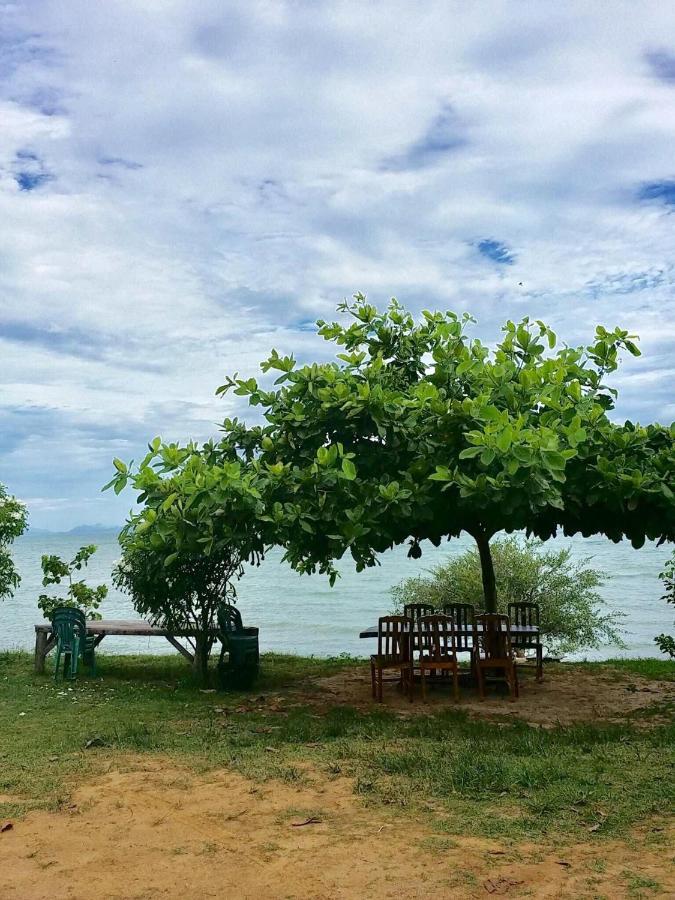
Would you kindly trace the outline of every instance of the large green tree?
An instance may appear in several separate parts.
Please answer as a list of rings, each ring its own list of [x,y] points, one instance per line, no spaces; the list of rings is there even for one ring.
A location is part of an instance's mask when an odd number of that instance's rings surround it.
[[[615,424],[610,417],[616,392],[604,382],[618,368],[621,352],[639,354],[634,337],[621,329],[596,328],[594,340],[584,347],[560,346],[553,331],[541,321],[507,322],[494,346],[469,335],[471,316],[425,311],[419,323],[395,301],[382,313],[358,294],[354,303],[340,306],[348,321],[318,324],[319,335],[339,348],[336,361],[298,366],[295,360],[272,351],[261,370],[280,372],[273,388],[262,387],[254,378],[229,377],[218,392],[233,391],[261,409],[263,423],[252,427],[228,419],[214,457],[237,455],[265,482],[265,504],[277,542],[285,545],[287,559],[301,572],[324,571],[335,577],[333,561],[350,550],[358,569],[374,564],[380,551],[409,540],[411,557],[419,557],[424,538],[436,543],[465,531],[475,539],[480,554],[486,610],[496,609],[496,587],[489,540],[500,531],[523,530],[544,539],[558,533],[604,534],[615,541],[627,536],[637,548],[647,539],[675,539],[674,426]]]
[[[15,567],[10,550],[11,543],[25,531],[27,523],[27,514],[24,505],[14,497],[8,494],[5,487],[0,483],[0,601],[11,596],[20,583],[20,577]]]

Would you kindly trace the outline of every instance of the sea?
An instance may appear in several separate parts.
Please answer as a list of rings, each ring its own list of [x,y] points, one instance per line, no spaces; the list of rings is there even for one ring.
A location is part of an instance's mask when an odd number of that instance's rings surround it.
[[[392,609],[391,587],[405,578],[426,573],[428,569],[474,545],[469,536],[451,540],[437,548],[424,544],[421,560],[408,559],[405,545],[382,554],[379,566],[357,574],[350,559],[339,562],[340,577],[332,589],[324,575],[299,575],[282,561],[283,551],[273,549],[259,567],[249,567],[237,586],[238,602],[245,624],[260,626],[260,649],[322,657],[342,655],[366,656],[372,651],[371,642],[358,638],[359,632]],[[621,656],[640,657],[660,655],[653,639],[660,632],[673,632],[673,609],[661,597],[664,589],[658,577],[672,548],[648,543],[638,551],[625,541],[617,545],[602,537],[553,538],[545,546],[553,548],[570,547],[574,558],[591,558],[591,565],[607,575],[600,592],[607,608],[625,613],[621,627],[626,649],[608,645],[581,653],[576,658],[599,659]],[[42,619],[36,603],[42,591],[40,560],[42,554],[55,554],[70,560],[80,546],[93,542],[98,548],[85,573],[90,584],[107,583],[110,592],[99,610],[105,619],[138,618],[129,598],[111,585],[110,571],[120,555],[116,532],[80,532],[76,534],[28,533],[13,543],[13,557],[23,580],[14,597],[0,603],[0,649],[34,649],[34,625]],[[163,638],[133,638],[108,637],[100,647],[101,652],[162,654],[176,652]]]

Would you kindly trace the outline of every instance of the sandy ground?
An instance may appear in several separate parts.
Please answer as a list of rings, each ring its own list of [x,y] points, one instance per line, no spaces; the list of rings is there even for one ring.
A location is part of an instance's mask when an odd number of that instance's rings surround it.
[[[332,780],[314,773],[309,786],[290,786],[273,782],[257,785],[227,771],[199,775],[170,766],[160,758],[120,760],[119,766],[76,792],[72,806],[59,813],[34,812],[0,835],[0,897],[4,900],[151,900],[155,898],[214,898],[324,900],[350,898],[467,898],[503,895],[547,898],[675,897],[675,879],[668,869],[670,853],[644,847],[648,828],[625,843],[592,838],[585,844],[543,848],[527,844],[506,846],[486,840],[435,835],[422,823],[362,806],[354,795],[351,781],[341,777]],[[631,893],[628,877],[636,875],[657,880],[662,889],[644,894]]]
[[[465,709],[473,718],[516,718],[534,725],[549,727],[585,722],[625,722],[628,717],[636,724],[652,725],[666,721],[657,708],[667,702],[675,702],[675,682],[648,680],[635,675],[587,673],[579,669],[566,671],[562,666],[538,684],[531,670],[520,673],[520,697],[514,703],[496,686],[489,688],[486,700],[480,701],[474,688],[462,687],[460,701],[456,704],[452,697],[451,683],[429,688],[427,705],[422,703],[420,688],[416,687],[413,705],[397,689],[394,679],[384,687],[383,707],[413,715],[447,708]],[[372,709],[369,671],[364,668],[342,672],[334,676],[317,680],[314,685],[315,693],[306,694],[306,700],[327,706],[344,704],[363,709]],[[654,706],[654,715],[640,716]]]
[[[311,771],[302,786],[270,781],[258,785],[226,770],[201,776],[160,758],[117,755],[106,774],[76,791],[70,808],[53,813],[35,811],[0,834],[0,900],[145,900],[201,897],[273,900],[330,900],[370,898],[468,898],[504,895],[541,898],[603,898],[675,897],[672,840],[663,822],[651,822],[622,842],[591,835],[584,844],[542,847],[434,834],[425,821],[380,808],[367,808],[354,793],[351,780]],[[493,718],[516,717],[544,727],[575,722],[620,721],[675,699],[675,684],[559,669],[539,685],[529,672],[521,677],[521,697],[515,704],[496,694],[481,703],[472,689],[464,688],[459,706],[474,716]],[[368,670],[361,667],[286,692],[252,699],[248,708],[282,712],[290,706],[312,704],[318,712],[341,703],[372,710]],[[431,690],[427,708],[419,701],[411,705],[391,683],[385,686],[384,706],[406,716],[455,705],[448,686]],[[649,726],[661,720],[658,714],[634,720]],[[651,878],[662,887],[655,890],[647,886]],[[661,845],[648,841],[658,831]]]

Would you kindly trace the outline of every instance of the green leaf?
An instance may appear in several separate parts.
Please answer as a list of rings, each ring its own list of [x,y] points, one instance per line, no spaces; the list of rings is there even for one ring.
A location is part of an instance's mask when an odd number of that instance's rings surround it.
[[[118,472],[122,474],[127,474],[127,466],[123,461],[118,458],[114,458],[113,463]]]
[[[561,470],[565,468],[565,457],[557,451],[547,450],[542,450],[541,453],[543,460],[550,469]]]
[[[473,458],[483,453],[483,449],[480,445],[466,448],[459,453],[459,459],[466,459]]]
[[[352,461],[343,456],[342,463],[342,471],[343,475],[346,479],[351,481],[355,479],[357,473],[356,468]]]
[[[168,567],[176,560],[178,556],[178,552],[175,552],[170,554],[165,558],[164,563],[164,567]]]

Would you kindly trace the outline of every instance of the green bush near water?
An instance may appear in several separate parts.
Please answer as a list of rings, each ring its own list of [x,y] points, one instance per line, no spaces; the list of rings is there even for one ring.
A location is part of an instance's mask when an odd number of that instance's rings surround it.
[[[540,540],[521,541],[516,536],[494,540],[491,545],[496,579],[498,611],[506,613],[510,602],[534,602],[540,606],[542,636],[550,651],[561,654],[597,647],[604,643],[622,645],[617,626],[623,614],[603,609],[604,603],[598,591],[605,577],[602,572],[591,567],[589,558],[579,561],[573,561],[570,549],[546,550]],[[446,603],[471,603],[478,609],[483,609],[483,592],[480,557],[475,547],[429,571],[428,575],[404,580],[391,590],[396,608],[401,609],[404,603],[428,603],[439,609]]]

